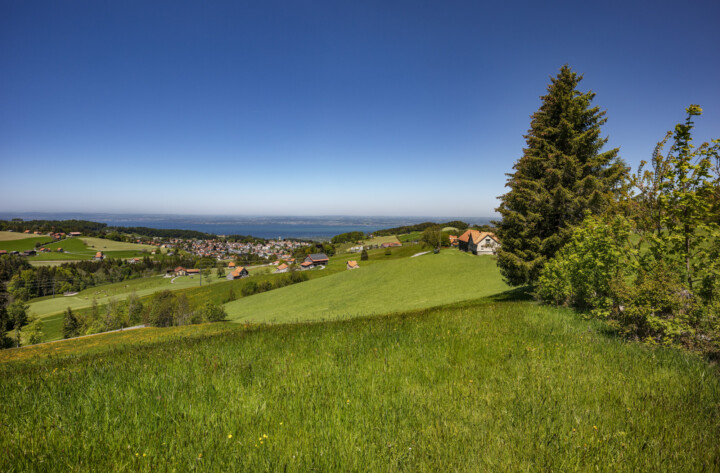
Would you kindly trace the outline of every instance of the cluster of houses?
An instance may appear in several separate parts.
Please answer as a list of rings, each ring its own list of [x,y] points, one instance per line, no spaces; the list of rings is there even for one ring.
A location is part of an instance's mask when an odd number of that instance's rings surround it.
[[[159,245],[167,248],[177,248],[182,249],[194,255],[204,257],[210,257],[219,260],[226,259],[235,255],[256,255],[262,258],[270,259],[274,258],[286,260],[290,258],[293,251],[299,248],[308,246],[308,243],[285,240],[269,240],[262,243],[234,242],[230,242],[222,240],[194,240],[172,239],[169,242]]]

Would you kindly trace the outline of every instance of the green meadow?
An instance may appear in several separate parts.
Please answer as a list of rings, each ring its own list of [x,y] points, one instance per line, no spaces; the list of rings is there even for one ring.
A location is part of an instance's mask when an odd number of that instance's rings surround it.
[[[13,251],[36,250],[36,243],[40,243],[42,244],[53,241],[52,238],[45,236],[33,236],[35,235],[24,238],[16,239],[0,239],[0,250]],[[4,233],[8,233],[15,236],[14,232],[1,232]]]
[[[229,320],[240,322],[288,322],[314,320],[327,320],[424,308],[498,293],[508,289],[499,276],[494,257],[478,257],[454,250],[445,250],[438,254],[429,254],[414,258],[397,259],[379,264],[364,264],[360,261],[360,269],[348,270],[323,278],[234,301],[225,305]]]
[[[720,460],[720,387],[716,369],[700,359],[679,351],[622,342],[598,324],[583,320],[570,311],[514,299],[509,294],[416,311],[332,322],[267,325],[210,324],[163,329],[145,329],[102,335],[25,349],[31,356],[22,357],[23,349],[0,353],[0,421],[3,425],[1,471],[532,471],[716,471]]]

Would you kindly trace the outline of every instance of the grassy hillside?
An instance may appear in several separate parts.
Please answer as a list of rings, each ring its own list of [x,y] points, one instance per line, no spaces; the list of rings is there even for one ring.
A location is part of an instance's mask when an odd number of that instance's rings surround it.
[[[621,342],[565,310],[496,298],[407,314],[327,323],[249,327],[221,324],[107,334],[69,342],[75,349],[58,356],[21,361],[18,350],[0,353],[0,419],[2,425],[0,471],[413,471],[713,471],[720,462],[720,386],[716,370],[685,353]],[[40,355],[49,346],[25,349]]]
[[[32,250],[36,249],[36,243],[44,243],[51,242],[52,238],[45,236],[36,236],[34,235],[26,238],[6,240],[0,240],[0,250],[13,251],[19,251]],[[8,232],[11,234],[14,232]]]
[[[311,320],[324,320],[423,308],[504,292],[508,288],[500,279],[494,257],[479,257],[451,250],[446,250],[438,254],[430,254],[414,258],[399,259],[371,265],[360,263],[360,269],[338,273],[331,276],[234,301],[225,306],[230,320],[241,322],[287,322]]]
[[[148,252],[155,251],[159,252],[161,248],[151,245],[133,243],[121,242],[105,239],[90,237],[83,237],[82,240],[87,247],[97,251],[109,252],[122,251],[142,251],[144,250]],[[164,253],[166,249],[162,249]]]
[[[30,238],[35,238],[38,236],[34,234],[27,234],[20,232],[16,232],[0,231],[0,242],[19,240]]]

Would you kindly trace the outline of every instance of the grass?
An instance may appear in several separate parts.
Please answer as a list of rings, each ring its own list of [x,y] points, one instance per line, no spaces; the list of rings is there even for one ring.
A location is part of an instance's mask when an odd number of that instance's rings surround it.
[[[31,238],[36,238],[37,236],[31,233],[30,234],[26,234],[22,232],[16,232],[0,231],[0,242],[1,242],[26,239]]]
[[[362,244],[366,246],[369,245],[381,245],[384,243],[392,243],[399,242],[398,237],[392,235],[390,236],[381,236],[375,237],[371,239],[362,240]]]
[[[500,278],[494,257],[479,257],[452,250],[446,250],[438,254],[430,254],[415,258],[395,260],[380,264],[360,264],[360,269],[346,271],[323,278],[265,293],[259,294],[228,303],[225,307],[230,320],[241,322],[288,322],[312,320],[325,320],[424,308],[498,293],[508,289]]]
[[[36,250],[36,243],[45,243],[53,241],[52,238],[45,236],[37,236],[33,235],[33,236],[21,239],[9,240],[0,240],[0,250],[14,251]]]
[[[420,240],[422,236],[422,232],[418,231],[400,235],[397,236],[398,240],[404,243],[406,242],[413,241],[418,241]]]
[[[0,470],[5,471],[489,471],[713,471],[720,462],[720,384],[715,370],[699,359],[673,349],[653,349],[606,336],[598,324],[581,320],[566,310],[495,298],[458,303],[452,306],[399,314],[326,323],[255,326],[220,324],[118,333],[0,353],[0,421],[2,425]],[[32,351],[32,359],[15,355]]]
[[[83,237],[82,239],[86,246],[96,251],[110,252],[119,251],[129,251],[136,252],[146,250],[147,252],[156,251],[160,252],[161,248],[151,245],[134,243],[120,242],[111,240],[92,237]]]
[[[30,302],[28,313],[37,316],[43,320],[44,341],[54,341],[62,338],[62,324],[63,312],[69,307],[75,311],[90,308],[94,299],[98,304],[101,307],[113,298],[119,301],[126,300],[133,292],[141,297],[150,295],[165,289],[176,291],[191,288],[199,287],[199,278],[186,276],[178,278],[171,284],[172,279],[159,276],[154,276],[93,287],[80,292],[76,295],[67,297],[60,294],[55,297],[49,296],[34,299]],[[225,279],[219,279],[214,276],[210,280],[211,284],[223,283]],[[209,284],[204,279],[203,286]]]
[[[39,253],[35,256],[29,258],[30,262],[51,261],[67,261],[88,260],[93,258],[98,251],[102,251],[107,258],[128,258],[148,256],[152,250],[160,250],[152,245],[143,245],[131,243],[118,242],[97,238],[85,237],[87,238],[69,238],[59,241],[53,242],[44,246],[53,251],[50,253]],[[63,252],[59,253],[55,250],[62,248]]]

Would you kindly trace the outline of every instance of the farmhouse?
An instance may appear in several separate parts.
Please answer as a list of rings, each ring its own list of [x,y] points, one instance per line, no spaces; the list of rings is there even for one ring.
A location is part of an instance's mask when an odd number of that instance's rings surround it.
[[[96,254],[93,258],[94,261],[102,261],[105,257],[103,253],[103,252],[100,251],[96,253]]]
[[[226,279],[231,280],[233,280],[243,278],[248,276],[249,274],[246,268],[242,267],[238,267],[238,268],[231,272],[227,275]]]
[[[403,246],[402,245],[402,243],[398,241],[394,241],[396,242],[388,242],[381,244],[382,248],[399,247]]]
[[[359,268],[357,261],[347,261],[347,262],[346,266],[348,270],[355,269]]]
[[[201,273],[200,269],[186,269],[186,274],[189,275],[193,275],[195,274],[200,275]]]
[[[308,266],[316,267],[317,266],[324,266],[328,264],[329,258],[323,253],[317,254],[310,254],[300,266],[305,266],[305,262],[310,264]]]
[[[284,264],[279,265],[275,271],[275,273],[283,273],[288,271],[289,267],[287,264],[283,263]]]
[[[228,265],[228,269],[235,269],[236,267],[236,263],[234,262],[230,262]]]
[[[495,235],[490,232],[481,232],[477,230],[468,230],[458,238],[458,246],[461,251],[470,252],[475,255],[490,254],[495,254],[500,244]]]
[[[313,265],[314,264],[310,261],[307,261],[307,260],[300,264],[300,265],[302,269],[308,269],[312,267]]]
[[[187,271],[185,268],[181,267],[177,267],[174,272],[176,276],[183,276],[187,275]]]
[[[76,237],[82,235],[82,233],[80,232],[69,232],[69,236],[74,237]]]

